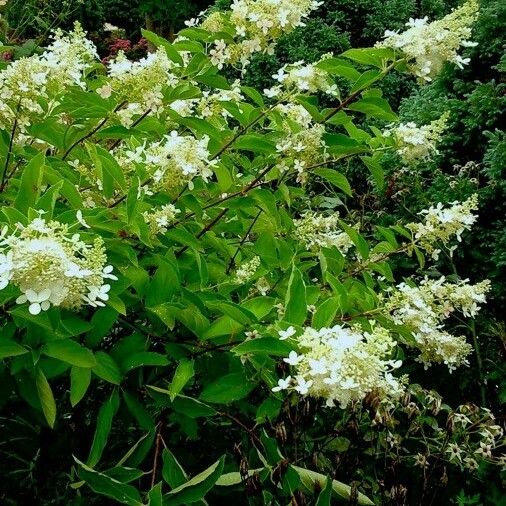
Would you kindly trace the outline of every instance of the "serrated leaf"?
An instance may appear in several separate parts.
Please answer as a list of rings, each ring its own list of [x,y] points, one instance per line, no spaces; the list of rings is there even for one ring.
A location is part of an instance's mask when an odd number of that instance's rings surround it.
[[[119,407],[119,397],[116,391],[103,403],[98,414],[95,432],[87,463],[88,466],[93,467],[98,463],[106,446],[110,431],[111,431],[113,419]]]
[[[19,344],[15,342],[10,340],[2,339],[0,342],[0,359],[8,357],[23,355],[23,354],[28,353],[29,350]]]
[[[297,472],[305,488],[311,493],[317,488],[321,490],[325,488],[326,482],[328,478],[324,475],[307,469],[292,465],[291,467]],[[332,480],[332,488],[335,494],[349,501],[351,497],[351,488],[350,486],[336,480]],[[358,493],[358,504],[362,506],[374,506],[374,503],[366,496],[364,494]]]
[[[230,351],[238,355],[251,354],[264,354],[276,356],[287,356],[293,348],[287,343],[278,339],[265,337],[267,338],[258,338],[247,340],[231,349]]]
[[[70,381],[71,379],[70,388],[70,399],[72,407],[76,406],[79,402],[84,396],[90,384],[91,378],[91,369],[87,368],[79,367],[75,366],[71,368]]]
[[[190,360],[183,360],[179,362],[179,363],[174,374],[174,376],[168,388],[169,396],[173,402],[177,395],[182,391],[184,387],[193,376],[194,374],[194,362]]]
[[[78,474],[81,479],[87,483],[94,492],[106,496],[119,502],[131,506],[143,506],[140,495],[137,489],[131,485],[119,481],[103,473],[96,471],[91,467],[81,462],[74,457],[74,459],[78,465]]]
[[[298,325],[303,325],[307,315],[306,288],[301,272],[294,265],[289,280],[285,300],[285,313],[283,319],[286,322]]]
[[[96,362],[97,362],[96,366],[92,369],[94,374],[95,374],[102,379],[116,385],[119,385],[122,379],[122,374],[118,366],[112,357],[106,353],[101,351],[97,351],[95,355]]]
[[[233,373],[223,376],[205,387],[200,396],[200,399],[205,402],[225,404],[228,404],[244,398],[252,391],[255,386],[255,384],[248,381],[246,377],[243,373]]]
[[[75,341],[71,339],[64,339],[66,340],[51,341],[47,343],[42,347],[41,352],[46,355],[78,367],[91,368],[98,365],[92,352]]]
[[[179,506],[179,505],[192,503],[203,499],[206,494],[216,483],[216,482],[223,472],[224,462],[224,456],[218,460],[218,461],[201,473],[197,475],[185,483],[174,489],[164,496],[166,506]]]
[[[35,374],[35,380],[38,396],[42,409],[44,415],[49,426],[53,429],[56,416],[56,405],[52,390],[44,374],[40,368],[37,368]]]
[[[352,190],[350,185],[346,177],[335,170],[331,169],[322,168],[314,169],[314,173],[321,177],[333,185],[341,190],[346,194],[350,196],[352,195]]]
[[[169,449],[165,448],[162,453],[162,460],[163,464],[162,469],[162,475],[165,482],[173,489],[178,487],[184,484],[188,479],[187,475],[183,468],[177,460],[173,453]]]

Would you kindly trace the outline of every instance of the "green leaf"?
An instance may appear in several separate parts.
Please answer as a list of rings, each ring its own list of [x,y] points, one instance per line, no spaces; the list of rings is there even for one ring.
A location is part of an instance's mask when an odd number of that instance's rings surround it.
[[[287,343],[278,339],[266,337],[267,338],[258,338],[247,340],[231,349],[232,352],[238,355],[251,354],[264,354],[276,356],[287,356],[293,348]]]
[[[276,147],[274,143],[268,140],[263,136],[259,134],[248,134],[240,137],[233,143],[233,148],[239,150],[250,151],[254,153],[267,153],[267,154],[276,152]]]
[[[336,297],[329,298],[319,305],[313,316],[312,321],[312,326],[316,329],[320,329],[324,327],[329,327],[333,322],[336,316],[337,311],[339,308],[339,299]]]
[[[388,121],[395,121],[399,118],[392,110],[387,100],[380,97],[365,97],[349,105],[348,109],[364,113],[369,117],[375,118]]]
[[[163,464],[162,469],[162,475],[165,482],[173,489],[182,485],[188,480],[187,475],[184,470],[171,451],[165,448],[162,453],[162,460]]]
[[[10,340],[2,339],[0,342],[0,359],[3,359],[7,357],[17,356],[22,355],[29,352],[29,350],[19,344],[15,342]]]
[[[146,506],[163,506],[162,485],[161,481],[151,489],[148,493],[148,505]]]
[[[80,478],[88,484],[93,491],[99,494],[104,495],[121,503],[131,506],[143,506],[140,495],[137,489],[131,485],[119,481],[105,474],[95,470],[91,467],[74,458],[78,465],[78,474]]]
[[[315,489],[319,489],[321,490],[325,488],[327,479],[324,475],[307,469],[292,465],[291,467],[298,473],[302,483],[307,490],[312,494]],[[332,488],[335,494],[349,501],[351,497],[351,488],[350,486],[336,480],[332,480]],[[366,496],[358,492],[358,504],[362,506],[374,506],[374,503]]]
[[[255,315],[248,310],[238,305],[231,302],[225,301],[211,301],[206,303],[209,308],[217,310],[233,319],[235,321],[243,325],[247,325],[253,323],[251,322],[256,321]]]
[[[182,65],[183,63],[183,59],[179,53],[170,42],[154,33],[145,29],[141,29],[141,33],[143,37],[157,47],[163,47],[166,52],[168,57],[177,64]]]
[[[112,357],[106,353],[101,351],[97,351],[95,355],[96,362],[97,362],[96,366],[92,369],[94,374],[95,374],[102,379],[116,385],[120,385],[122,378],[122,374],[118,366]]]
[[[201,394],[200,399],[205,402],[225,404],[228,404],[244,398],[252,391],[255,386],[255,384],[248,381],[244,373],[232,373],[224,376],[206,386]]]
[[[384,67],[385,61],[393,60],[395,56],[395,50],[388,48],[358,48],[356,49],[350,49],[342,53],[342,56],[362,64],[375,66],[380,68]]]
[[[92,352],[75,341],[71,339],[64,339],[66,340],[51,341],[44,345],[41,350],[41,353],[51,357],[65,362],[78,367],[89,368],[95,367],[97,363]]]
[[[202,500],[206,494],[216,483],[223,472],[224,462],[224,456],[207,469],[194,477],[185,483],[174,489],[164,496],[166,506],[176,506],[184,504],[190,504]]]
[[[42,181],[45,158],[44,153],[41,152],[34,156],[23,170],[17,196],[14,205],[17,210],[25,214],[29,208],[33,206],[40,194],[40,189]]]
[[[352,195],[352,190],[350,185],[346,177],[335,170],[331,169],[322,168],[314,169],[314,173],[321,177],[333,185],[341,190],[346,194],[350,196]]]
[[[173,402],[177,395],[182,391],[184,387],[193,376],[194,374],[194,362],[190,360],[183,360],[179,362],[179,363],[174,374],[174,376],[168,388],[170,400]]]
[[[91,369],[87,368],[79,367],[75,366],[71,368],[71,373],[70,398],[72,407],[75,407],[84,396],[90,384],[91,378]]]
[[[90,467],[94,467],[99,461],[105,448],[112,426],[113,419],[119,407],[119,397],[116,391],[114,391],[110,398],[103,403],[99,411],[95,432],[87,463]]]
[[[127,372],[139,367],[146,366],[165,366],[169,364],[169,362],[166,356],[155,352],[149,352],[139,352],[132,355],[122,362],[121,367],[124,372]]]
[[[354,66],[349,62],[345,60],[338,58],[326,58],[317,63],[316,67],[317,67],[327,72],[332,75],[342,76],[351,81],[356,81],[360,76],[360,72],[356,70]]]
[[[360,91],[364,90],[380,79],[383,75],[381,71],[375,70],[368,70],[360,75],[354,83],[349,93],[356,93]]]
[[[317,499],[315,506],[331,506],[331,499],[333,486],[332,481],[331,479],[327,478],[325,488],[322,490]]]
[[[36,368],[35,375],[35,382],[38,395],[42,408],[43,413],[49,426],[53,429],[56,416],[56,403],[50,386],[44,374],[40,368]]]
[[[170,229],[164,235],[173,241],[194,249],[199,250],[201,246],[200,242],[196,239],[194,235],[190,233],[182,227]]]
[[[290,276],[285,301],[285,309],[284,321],[298,325],[303,325],[307,314],[306,289],[302,274],[294,265]]]
[[[244,481],[242,477],[240,472],[229,472],[231,473],[226,473],[221,476],[217,481],[215,486],[232,486],[240,484]],[[260,468],[256,469],[248,469],[248,477],[250,477],[257,473],[263,472],[267,468]]]
[[[196,399],[190,397],[184,396],[180,394],[174,401],[172,407],[173,405],[174,410],[191,418],[209,417],[216,414],[216,410],[210,406]]]
[[[383,191],[385,184],[385,180],[384,171],[381,165],[381,156],[369,156],[371,157],[363,156],[359,157],[369,170],[371,174],[373,180],[378,190]]]

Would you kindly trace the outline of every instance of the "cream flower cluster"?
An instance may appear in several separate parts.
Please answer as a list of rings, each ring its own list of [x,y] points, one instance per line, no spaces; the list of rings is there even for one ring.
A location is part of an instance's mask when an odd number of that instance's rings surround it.
[[[253,54],[260,52],[272,53],[275,41],[281,36],[304,24],[302,20],[322,3],[314,0],[234,0],[231,6],[228,23],[222,13],[214,13],[204,20],[201,27],[215,33],[225,31],[225,23],[235,28],[235,39],[233,43],[228,43],[222,39],[217,39],[209,53],[213,63],[220,68],[225,64],[234,64],[239,63],[244,67],[248,65]]]
[[[463,58],[458,54],[459,48],[472,46],[476,44],[469,41],[473,24],[477,18],[479,7],[477,0],[469,0],[443,18],[430,23],[426,19],[410,19],[407,24],[408,29],[401,33],[394,31],[386,31],[384,40],[378,43],[377,47],[387,47],[401,50],[406,57],[413,73],[422,82],[430,81],[439,73],[446,62],[452,62],[461,68],[469,62],[469,58]]]
[[[134,173],[135,164],[142,164],[152,178],[156,188],[162,188],[169,190],[187,183],[191,186],[191,182],[194,177],[200,176],[206,181],[213,175],[212,168],[217,164],[219,160],[211,160],[208,148],[209,137],[205,136],[199,139],[191,135],[181,135],[175,130],[159,141],[146,145],[141,145],[134,148],[122,149],[114,154],[126,172]]]
[[[16,231],[8,236],[7,226],[2,231],[0,238],[0,290],[11,284],[17,287],[22,294],[15,301],[19,304],[29,303],[29,313],[36,315],[52,306],[75,310],[86,304],[94,307],[104,306],[109,297],[110,285],[105,283],[106,279],[118,279],[112,273],[112,266],[106,265],[106,252],[101,238],[96,238],[92,244],[85,243],[78,234],[70,234],[67,225],[54,221],[46,221],[41,217],[37,217],[26,226],[18,225]]]
[[[350,249],[354,245],[348,234],[342,231],[339,227],[339,214],[335,212],[332,216],[327,216],[311,211],[306,211],[299,219],[294,219],[294,229],[295,237],[304,245],[307,250],[318,252],[323,247],[327,248],[336,247],[345,256]]]
[[[146,211],[143,214],[144,219],[150,230],[153,235],[166,232],[170,224],[174,222],[177,216],[181,211],[171,204],[166,204],[151,212]]]
[[[420,161],[427,159],[434,154],[438,154],[436,145],[441,139],[443,132],[446,130],[449,113],[445,113],[438,119],[426,125],[418,127],[414,122],[402,123],[395,127],[387,130],[383,135],[392,137],[397,148],[397,152],[406,164],[411,165],[415,164]]]
[[[18,140],[22,142],[25,138],[24,131],[36,118],[37,120],[58,104],[58,96],[69,87],[76,85],[84,88],[83,77],[86,69],[98,58],[95,46],[87,39],[80,25],[76,23],[74,30],[66,35],[58,29],[55,33],[54,39],[51,45],[40,55],[36,54],[30,57],[21,58],[8,65],[5,69],[0,72],[0,128],[10,130],[17,116],[17,126],[21,134]]]
[[[291,64],[286,64],[272,77],[281,84],[279,84],[265,91],[266,95],[270,97],[278,96],[282,90],[303,93],[313,93],[321,92],[333,96],[337,96],[338,92],[337,86],[326,71],[317,67],[317,64],[306,64],[302,61]]]
[[[413,286],[403,283],[398,285],[386,305],[386,309],[390,312],[396,324],[408,327],[415,337],[416,346],[421,353],[419,360],[427,367],[435,363],[443,363],[447,365],[450,372],[459,366],[467,364],[467,357],[472,350],[464,336],[455,336],[450,334],[443,329],[443,321],[456,311],[460,311],[466,316],[475,316],[486,299],[485,294],[490,290],[490,281],[484,281],[471,286],[466,279],[455,284],[446,282],[446,278],[442,277],[437,280],[424,279],[419,286]]]
[[[119,98],[128,101],[128,105],[117,112],[122,125],[127,128],[131,126],[135,116],[148,112],[157,115],[164,111],[164,102],[163,91],[164,87],[177,85],[181,79],[172,71],[177,65],[169,59],[165,50],[161,47],[156,51],[137,61],[131,61],[127,59],[123,52],[119,53],[116,58],[109,63],[108,68],[109,80],[96,91],[104,98],[107,98],[113,94],[117,94]]]
[[[257,271],[260,266],[261,262],[259,256],[254,256],[251,260],[247,261],[238,268],[233,279],[233,283],[238,284],[242,284],[246,283],[251,280]]]
[[[380,397],[397,397],[403,392],[403,382],[392,375],[392,371],[401,366],[401,362],[389,360],[396,344],[387,330],[376,326],[369,332],[354,327],[350,328],[337,325],[331,328],[316,330],[307,326],[299,337],[293,337],[295,332],[280,331],[281,338],[288,337],[295,346],[297,351],[293,351],[283,360],[293,367],[294,375],[280,380],[273,391],[292,389],[301,394],[325,399],[327,406],[334,406],[336,402],[344,409],[350,402],[363,400],[366,395],[373,392]]]
[[[276,149],[281,159],[278,168],[282,171],[286,171],[293,168],[297,174],[297,182],[305,183],[307,179],[307,169],[317,161],[325,160],[327,156],[325,143],[323,139],[325,128],[323,125],[316,124],[308,128],[299,130],[295,132],[289,132],[277,142]]]
[[[288,102],[288,103],[276,105],[275,110],[280,113],[284,123],[287,122],[286,128],[293,131],[293,125],[297,126],[300,129],[307,129],[312,125],[313,119],[311,115],[305,107],[299,104]]]
[[[478,217],[472,212],[477,210],[478,206],[478,198],[476,194],[462,203],[456,201],[451,204],[451,207],[444,207],[442,202],[418,213],[426,218],[422,223],[409,223],[405,227],[412,232],[414,242],[419,246],[431,254],[434,259],[437,259],[440,252],[435,246],[438,242],[446,246],[454,236],[460,243],[462,234],[465,230],[469,230],[476,221]]]

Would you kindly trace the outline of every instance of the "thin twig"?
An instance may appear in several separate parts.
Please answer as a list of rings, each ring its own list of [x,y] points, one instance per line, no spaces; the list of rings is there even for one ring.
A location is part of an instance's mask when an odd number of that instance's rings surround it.
[[[241,248],[247,239],[255,224],[263,211],[261,208],[253,220],[241,241],[238,246],[228,265],[226,270],[226,274],[228,275],[235,264],[235,259],[237,256]]]
[[[134,121],[130,127],[130,128],[134,128],[136,126],[144,119],[148,116],[151,111],[151,109],[147,109],[141,116]],[[114,149],[121,143],[123,139],[119,138],[111,145],[110,150]]]
[[[151,482],[151,488],[153,488],[155,484],[157,472],[159,455],[161,443],[162,443],[162,438],[160,433],[161,429],[161,422],[159,422],[157,428],[157,433],[155,451],[153,463]]]
[[[213,221],[209,223],[197,234],[196,238],[198,239],[200,238],[206,233],[216,224],[217,224],[226,213],[229,209],[228,208],[224,208],[213,220]],[[180,256],[180,255],[188,249],[188,246],[185,246],[175,253],[176,257]]]
[[[75,147],[79,145],[82,142],[91,137],[102,128],[105,124],[111,117],[107,116],[101,120],[101,121],[98,125],[85,135],[74,142],[65,152],[62,157],[62,160],[65,160]],[[125,101],[116,106],[113,112],[119,111],[126,103]]]
[[[8,150],[6,157],[6,160],[4,168],[0,185],[0,191],[2,191],[5,185],[5,181],[12,152],[14,141],[15,133],[17,128],[18,120],[18,115],[21,103],[21,99],[18,103],[16,113],[10,138]]]

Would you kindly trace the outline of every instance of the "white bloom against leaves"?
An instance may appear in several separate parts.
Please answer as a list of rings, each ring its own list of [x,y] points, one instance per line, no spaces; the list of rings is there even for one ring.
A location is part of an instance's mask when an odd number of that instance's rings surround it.
[[[437,280],[424,279],[419,286],[412,286],[406,283],[399,284],[396,290],[391,296],[386,305],[387,310],[390,311],[396,324],[407,326],[414,336],[416,341],[416,346],[421,352],[419,360],[427,367],[434,363],[445,363],[451,371],[459,366],[467,364],[467,357],[472,350],[464,336],[456,336],[448,333],[442,327],[443,321],[456,311],[460,311],[466,316],[475,316],[485,301],[485,294],[490,290],[490,281],[484,281],[471,286],[466,279],[458,283],[449,283],[442,277]]]
[[[478,198],[476,194],[462,203],[457,202],[453,202],[450,207],[444,207],[442,203],[438,204],[420,212],[419,214],[425,217],[424,222],[420,223],[410,223],[405,226],[413,233],[414,242],[420,247],[424,249],[436,259],[440,251],[434,246],[439,243],[446,246],[454,236],[460,243],[462,233],[466,230],[470,229],[477,219],[477,215],[472,212],[478,210]]]
[[[469,62],[469,58],[463,58],[457,53],[461,47],[468,47],[476,45],[469,41],[473,24],[477,17],[479,8],[477,0],[469,0],[443,18],[430,23],[427,22],[427,18],[414,20],[410,19],[407,24],[408,29],[402,33],[386,31],[384,40],[378,43],[377,47],[387,47],[401,50],[407,59],[412,72],[422,82],[428,82],[437,76],[446,62],[452,62],[461,68]]]
[[[253,54],[260,52],[272,54],[275,41],[280,37],[298,27],[304,25],[302,20],[322,3],[312,0],[234,0],[229,14],[215,12],[210,15],[202,22],[201,27],[213,33],[227,31],[225,25],[233,26],[236,36],[233,42],[226,42],[222,39],[216,39],[210,51],[211,61],[220,68],[227,64],[239,63],[244,67],[248,65]]]
[[[261,261],[259,256],[255,256],[250,260],[241,265],[236,271],[235,275],[233,279],[233,283],[238,284],[244,284],[251,280],[254,276],[260,266]]]
[[[181,211],[171,204],[166,204],[151,212],[143,212],[144,219],[149,228],[151,233],[154,235],[167,232],[168,228],[175,220],[177,216]]]
[[[29,303],[29,313],[36,315],[52,306],[75,310],[86,304],[94,306],[101,305],[108,299],[107,293],[111,287],[103,282],[106,278],[117,280],[116,276],[112,273],[112,266],[106,265],[106,255],[102,239],[96,238],[91,245],[83,241],[79,234],[68,234],[68,226],[55,221],[46,221],[42,218],[36,218],[26,226],[18,225],[17,229],[10,235],[4,230],[0,239],[0,288],[4,288],[9,284],[16,286],[22,294],[15,300],[19,304]]]
[[[400,365],[400,361],[394,364],[390,359],[395,343],[388,331],[380,327],[373,327],[372,332],[365,332],[358,328],[349,328],[337,325],[331,328],[324,328],[317,330],[307,327],[301,335],[295,338],[300,352],[292,351],[284,361],[292,366],[295,373],[294,379],[290,376],[284,380],[280,380],[276,391],[292,388],[301,394],[325,399],[328,406],[333,406],[336,401],[344,409],[351,401],[360,401],[368,394],[373,392],[382,397],[398,397],[403,389],[402,383],[390,373]],[[289,328],[285,333],[292,329],[290,336],[295,335],[295,329]]]
[[[438,154],[437,144],[441,139],[443,133],[446,129],[449,113],[445,113],[438,119],[426,125],[417,128],[416,123],[402,123],[397,126],[386,131],[384,135],[393,137],[397,152],[405,164],[412,165],[429,158],[434,154]]]
[[[281,340],[285,340],[295,335],[296,331],[294,327],[292,325],[285,330],[281,330],[278,332],[280,341]]]
[[[302,61],[291,64],[284,65],[276,74],[272,76],[278,82],[280,87],[287,91],[295,91],[299,93],[310,93],[314,94],[320,92],[333,96],[338,96],[338,91],[337,86],[330,77],[328,73],[322,69],[318,67],[316,63],[307,64]]]
[[[336,247],[345,256],[349,250],[354,245],[348,234],[342,231],[339,227],[339,215],[337,212],[330,216],[326,216],[310,211],[306,211],[301,218],[294,220],[294,232],[296,237],[308,250],[318,252],[322,247],[329,248]]]

